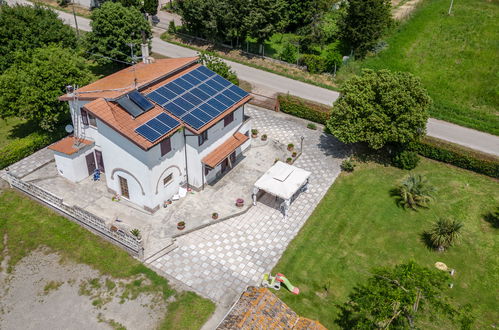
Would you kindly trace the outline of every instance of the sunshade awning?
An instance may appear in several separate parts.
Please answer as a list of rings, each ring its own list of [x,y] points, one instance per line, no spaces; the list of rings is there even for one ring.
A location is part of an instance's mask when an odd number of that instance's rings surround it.
[[[202,162],[209,167],[214,168],[226,158],[235,150],[250,138],[240,132],[236,132],[236,133],[218,147],[213,150],[213,151],[203,158]]]
[[[307,171],[289,164],[279,161],[278,161],[265,173],[255,182],[254,186],[259,189],[263,190],[272,195],[276,196],[285,200],[289,200],[298,190],[306,184],[311,173]]]

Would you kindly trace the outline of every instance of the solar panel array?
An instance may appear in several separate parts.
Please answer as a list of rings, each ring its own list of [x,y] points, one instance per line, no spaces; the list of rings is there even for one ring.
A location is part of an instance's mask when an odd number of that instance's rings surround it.
[[[195,129],[199,129],[216,117],[246,97],[248,93],[215,73],[204,66],[200,66],[186,74],[160,87],[147,95],[147,97],[155,102],[172,114],[183,121],[188,125]]]
[[[127,94],[117,100],[118,104],[125,109],[128,113],[134,117],[136,117],[149,110],[155,106],[153,104],[138,92],[135,90]]]
[[[154,142],[180,125],[180,122],[165,113],[162,113],[157,116],[144,124],[135,129],[136,132],[151,142]]]

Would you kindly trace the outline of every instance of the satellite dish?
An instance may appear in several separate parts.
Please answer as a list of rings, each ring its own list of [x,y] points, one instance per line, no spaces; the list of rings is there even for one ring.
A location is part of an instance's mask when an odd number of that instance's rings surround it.
[[[65,131],[68,133],[72,133],[74,130],[73,126],[70,124],[69,124],[65,126]]]

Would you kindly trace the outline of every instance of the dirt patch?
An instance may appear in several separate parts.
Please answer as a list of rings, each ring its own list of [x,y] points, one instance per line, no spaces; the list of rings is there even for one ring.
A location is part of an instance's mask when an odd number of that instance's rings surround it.
[[[395,20],[399,20],[400,21],[406,19],[417,7],[417,5],[423,0],[412,0],[408,1],[404,0],[393,0],[392,4],[394,8],[392,12],[392,15]]]
[[[151,292],[142,292],[138,289],[145,279],[141,278],[136,278],[124,280],[103,276],[97,271],[86,265],[67,262],[61,264],[59,255],[41,250],[37,250],[21,260],[11,273],[0,272],[0,329],[107,329],[111,328],[128,329],[151,329],[156,328],[166,312],[166,304],[159,293]]]

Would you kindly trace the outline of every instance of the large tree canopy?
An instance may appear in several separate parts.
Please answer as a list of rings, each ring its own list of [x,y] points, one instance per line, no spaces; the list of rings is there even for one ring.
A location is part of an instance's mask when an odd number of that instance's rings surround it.
[[[349,301],[341,308],[342,312],[337,321],[342,328],[351,329],[358,329],[419,328],[418,325],[424,327],[424,322],[433,319],[440,319],[444,316],[452,320],[460,321],[462,326],[470,326],[471,318],[465,313],[459,313],[443,296],[449,276],[444,272],[420,266],[413,262],[398,265],[393,268],[382,268],[375,270],[365,284],[357,285],[349,297]]]
[[[26,6],[16,5],[11,7],[6,5],[0,5],[0,73],[9,67],[14,61],[16,52],[27,52],[39,47],[52,43],[58,44],[63,47],[75,47],[77,40],[74,31],[60,20],[55,12],[37,5],[31,6]]]
[[[361,76],[355,76],[343,84],[340,98],[334,104],[331,117],[327,123],[327,128],[341,141],[346,143],[367,142],[372,149],[380,149],[387,143],[392,142],[404,144],[416,140],[425,133],[426,123],[429,117],[429,109],[431,105],[431,100],[419,79],[409,73],[399,72],[364,70]]]
[[[351,47],[356,57],[364,58],[368,51],[372,50],[378,41],[392,24],[391,9],[391,4],[390,0],[349,0],[348,3],[347,13],[342,22],[341,34],[343,42]]]
[[[141,56],[140,47],[142,40],[142,32],[144,32],[148,41],[152,34],[150,25],[139,10],[133,7],[128,8],[119,3],[109,1],[104,3],[101,7],[92,11],[91,22],[92,31],[86,35],[86,44],[89,52],[99,55],[94,57],[98,62],[105,64],[113,61],[102,57],[103,56],[130,63],[132,61],[130,44],[134,44],[134,56]]]
[[[37,122],[42,129],[50,131],[69,116],[67,104],[58,100],[59,96],[65,93],[65,86],[71,84],[84,85],[89,83],[93,78],[86,60],[76,54],[71,50],[52,45],[47,47],[34,50],[31,57],[23,57],[22,54],[18,54],[16,63],[9,67],[0,77],[0,118],[19,117]]]

